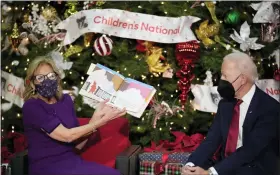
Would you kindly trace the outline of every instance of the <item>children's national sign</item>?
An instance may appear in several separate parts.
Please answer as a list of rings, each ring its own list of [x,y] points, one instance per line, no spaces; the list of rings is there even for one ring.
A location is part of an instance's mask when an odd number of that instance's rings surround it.
[[[59,23],[56,27],[58,29],[63,29],[67,30],[66,36],[65,36],[63,45],[69,45],[82,35],[89,32],[101,33],[120,37],[150,41],[162,43],[176,43],[185,42],[193,40],[196,40],[196,38],[190,27],[191,27],[192,23],[196,22],[200,20],[200,18],[191,16],[173,17],[162,17],[158,16],[139,13],[130,12],[122,10],[114,9],[92,9],[78,12],[74,14],[65,20]]]

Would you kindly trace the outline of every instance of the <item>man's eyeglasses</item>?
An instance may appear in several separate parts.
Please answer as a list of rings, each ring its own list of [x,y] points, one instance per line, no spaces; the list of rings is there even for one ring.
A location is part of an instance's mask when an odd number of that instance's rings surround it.
[[[50,80],[56,80],[57,78],[57,74],[53,72],[49,73],[47,75],[43,75],[41,74],[33,76],[33,79],[36,80],[41,83],[42,82],[47,78]]]

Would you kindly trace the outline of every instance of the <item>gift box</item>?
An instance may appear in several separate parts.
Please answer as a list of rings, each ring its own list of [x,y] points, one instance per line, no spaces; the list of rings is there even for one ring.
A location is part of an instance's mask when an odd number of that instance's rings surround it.
[[[181,170],[184,165],[180,163],[164,163],[152,161],[141,161],[140,164],[140,170],[139,175],[179,175],[181,174]]]
[[[139,155],[139,161],[157,161],[161,162],[164,156],[167,156],[167,162],[174,162],[178,163],[185,164],[187,163],[190,155],[190,153],[186,152],[178,152],[167,154],[169,153],[155,152],[152,152],[148,153],[143,153]]]
[[[138,174],[139,170],[138,168],[139,168],[138,154],[142,151],[141,146],[137,145],[132,145],[120,154],[117,156],[116,161],[116,169],[118,169],[122,175],[134,175]]]

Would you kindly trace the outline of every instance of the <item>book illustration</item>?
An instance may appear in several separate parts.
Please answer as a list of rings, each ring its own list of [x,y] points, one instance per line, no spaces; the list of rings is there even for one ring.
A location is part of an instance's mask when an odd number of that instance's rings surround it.
[[[98,64],[91,64],[91,65],[88,71],[89,76],[81,89],[79,93],[84,96],[98,101],[102,101],[106,99],[110,99],[109,104],[113,105],[120,108],[126,108],[127,112],[128,113],[136,117],[140,117],[146,108],[149,102],[155,93],[157,91],[151,86],[143,83],[129,78],[126,78],[118,73],[102,65]]]

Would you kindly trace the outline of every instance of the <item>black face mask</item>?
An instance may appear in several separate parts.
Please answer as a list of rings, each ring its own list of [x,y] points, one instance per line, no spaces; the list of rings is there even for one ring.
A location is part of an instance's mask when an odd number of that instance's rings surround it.
[[[233,86],[232,83],[233,83],[239,78],[241,74],[231,83],[225,80],[222,80],[222,78],[219,82],[218,88],[217,90],[219,94],[220,94],[222,98],[224,98],[228,100],[234,100],[235,94],[238,90],[243,86],[241,85],[237,90],[237,91],[235,91]]]

